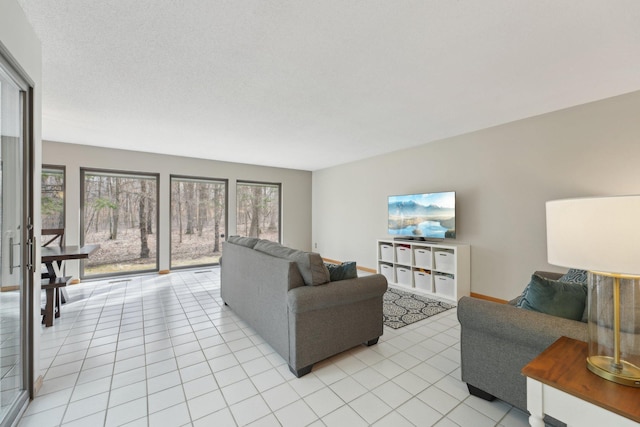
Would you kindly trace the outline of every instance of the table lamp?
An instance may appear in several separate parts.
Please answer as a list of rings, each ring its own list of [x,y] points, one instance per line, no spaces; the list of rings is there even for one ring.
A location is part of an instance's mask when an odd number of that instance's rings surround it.
[[[640,387],[640,195],[628,196],[581,198],[550,201],[546,203],[547,239],[548,262],[553,265],[588,270],[588,349],[587,366],[590,371],[608,380],[630,386]]]

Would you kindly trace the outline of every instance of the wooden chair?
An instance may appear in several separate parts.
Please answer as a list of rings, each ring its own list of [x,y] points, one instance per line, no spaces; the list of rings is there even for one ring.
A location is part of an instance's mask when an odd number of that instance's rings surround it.
[[[63,246],[64,236],[64,228],[56,228],[54,229],[42,229],[41,235],[44,242],[42,245],[42,248],[48,246],[57,240],[58,246],[61,247]],[[48,269],[43,268],[41,271],[41,279],[48,279],[52,277]],[[62,267],[61,266],[61,262],[58,263],[58,268]]]
[[[46,279],[42,279],[41,284],[41,289],[46,291],[46,303],[44,309],[41,309],[41,314],[43,315],[42,322],[47,327],[52,326],[54,317],[56,318],[60,317],[61,299],[60,288],[65,287],[71,279],[71,276],[65,276],[63,277],[52,278]]]
[[[44,238],[46,235],[49,240],[42,244],[43,247],[49,245],[57,239],[59,238],[58,244],[61,248],[63,246],[64,232],[64,228],[57,228],[53,229],[43,229],[41,234]]]
[[[46,303],[45,308],[40,311],[43,316],[42,323],[48,326],[52,326],[54,315],[57,319],[60,315],[60,311],[61,303],[65,302],[64,297],[61,293],[60,288],[65,287],[71,279],[71,276],[57,277],[53,277],[46,267],[41,270],[41,289],[46,291]],[[62,247],[64,243],[64,228],[56,228],[54,229],[42,229],[42,235],[44,243],[41,245],[44,247],[48,246],[58,240],[59,247]],[[61,262],[58,262],[58,268],[61,268]]]

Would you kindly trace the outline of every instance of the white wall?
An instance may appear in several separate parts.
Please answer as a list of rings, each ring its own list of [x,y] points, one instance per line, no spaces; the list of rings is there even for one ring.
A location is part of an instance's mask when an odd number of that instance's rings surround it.
[[[41,44],[30,25],[22,9],[15,0],[0,0],[0,47],[4,54],[8,55],[14,66],[21,70],[30,81],[34,91],[34,99],[33,106],[34,110],[33,137],[34,142],[33,153],[36,177],[40,175],[41,153],[41,75],[42,71],[41,56]],[[34,362],[34,371],[36,380],[39,374],[39,335],[41,314],[40,313],[40,290],[39,269],[33,278],[35,291],[32,303],[33,307],[33,323],[35,334],[33,346]],[[40,235],[40,198],[34,198],[34,235]],[[40,194],[40,180],[34,180],[31,194]],[[40,259],[39,248],[36,248],[36,259]]]
[[[160,173],[160,182],[159,227],[160,233],[159,270],[169,269],[169,233],[170,228],[169,215],[169,192],[170,174],[208,178],[229,179],[228,200],[229,224],[229,235],[235,234],[235,186],[236,180],[245,180],[276,183],[282,183],[282,222],[283,244],[304,250],[311,250],[311,173],[306,171],[256,166],[242,164],[112,149],[82,145],[43,141],[43,164],[66,166],[66,215],[65,240],[67,244],[79,244],[80,236],[79,224],[80,218],[80,168],[92,168],[139,172]],[[69,263],[66,272],[78,278],[78,268],[77,263]]]
[[[546,263],[545,201],[561,198],[598,195],[640,194],[640,91],[423,145],[419,147],[319,171],[313,172],[313,241],[322,256],[340,260],[355,260],[360,265],[376,269],[376,238],[387,237],[387,195],[454,190],[457,194],[457,241],[469,243],[472,249],[472,292],[507,299],[519,294],[534,270],[547,269],[563,271]]]

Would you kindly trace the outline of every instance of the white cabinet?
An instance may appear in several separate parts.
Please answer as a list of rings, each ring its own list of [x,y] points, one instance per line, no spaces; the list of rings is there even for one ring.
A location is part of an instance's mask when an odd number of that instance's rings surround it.
[[[411,289],[426,295],[431,295],[457,302],[462,296],[470,295],[470,249],[469,245],[453,243],[434,243],[425,241],[383,240],[377,240],[377,257],[378,271],[386,276],[389,284]]]

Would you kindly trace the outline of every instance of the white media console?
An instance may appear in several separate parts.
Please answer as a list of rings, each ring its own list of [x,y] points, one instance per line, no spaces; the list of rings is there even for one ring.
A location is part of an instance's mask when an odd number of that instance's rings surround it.
[[[449,243],[434,243],[425,241],[382,239],[377,241],[377,266],[378,272],[384,275],[389,283],[414,290],[423,294],[435,296],[457,302],[463,296],[468,296],[470,292],[470,245]]]

